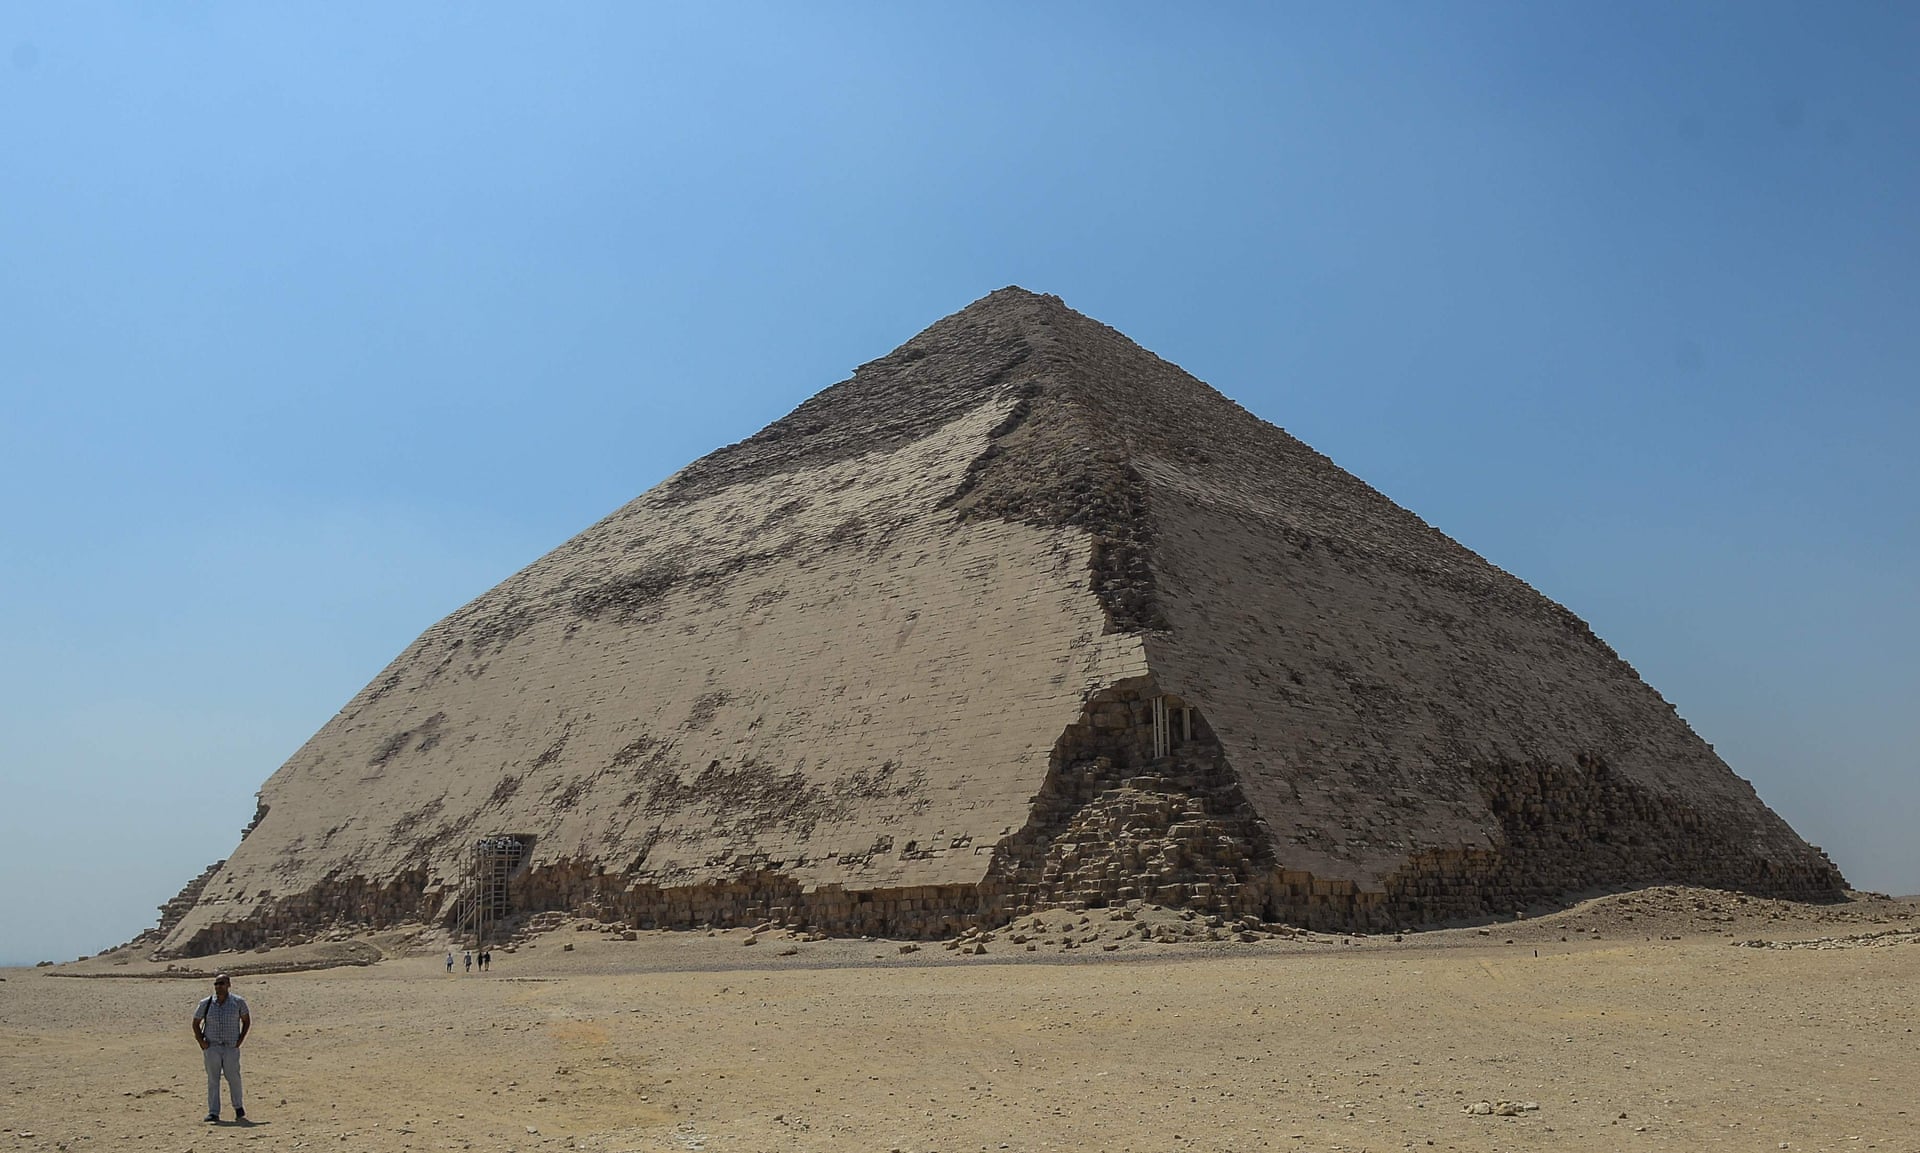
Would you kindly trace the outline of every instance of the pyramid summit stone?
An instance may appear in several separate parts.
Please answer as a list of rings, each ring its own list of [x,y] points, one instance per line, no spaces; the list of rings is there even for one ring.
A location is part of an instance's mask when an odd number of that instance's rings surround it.
[[[831,931],[929,935],[1038,908],[1141,900],[1327,927],[1384,927],[1511,910],[1594,886],[1678,881],[1815,900],[1839,895],[1845,882],[1581,620],[1211,388],[1052,297],[1008,287],[942,320],[753,436],[693,463],[427,630],[263,784],[257,817],[230,858],[169,905],[161,951],[184,954],[297,939],[338,923],[452,922],[476,842],[513,843],[510,911],[571,910],[648,927],[785,920]]]

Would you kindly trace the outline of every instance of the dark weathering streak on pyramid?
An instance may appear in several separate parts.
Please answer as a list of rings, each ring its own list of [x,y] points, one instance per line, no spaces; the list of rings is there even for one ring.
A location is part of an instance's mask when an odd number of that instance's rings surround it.
[[[1577,617],[1441,534],[1284,432],[1055,298],[1007,288],[945,319],[754,436],[696,462],[428,630],[265,783],[259,816],[232,856],[169,906],[159,936],[173,954],[300,939],[334,925],[450,920],[461,902],[469,848],[482,837],[514,837],[513,911],[560,908],[661,926],[777,919],[838,931],[926,935],[1039,907],[1144,900],[1330,927],[1390,927],[1510,910],[1593,886],[1677,881],[1811,899],[1837,896],[1845,883]]]

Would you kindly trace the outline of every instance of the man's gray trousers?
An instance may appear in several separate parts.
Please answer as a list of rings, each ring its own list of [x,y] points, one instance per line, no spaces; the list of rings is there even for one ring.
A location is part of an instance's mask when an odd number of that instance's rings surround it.
[[[207,1077],[207,1114],[217,1116],[220,1111],[220,1079],[223,1073],[227,1081],[230,1097],[236,1113],[244,1108],[242,1093],[240,1058],[237,1047],[233,1045],[211,1044],[203,1052]]]

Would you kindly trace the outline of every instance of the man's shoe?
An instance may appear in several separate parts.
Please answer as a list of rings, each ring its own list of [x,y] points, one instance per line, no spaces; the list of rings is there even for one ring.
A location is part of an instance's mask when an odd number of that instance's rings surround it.
[[[219,1115],[216,1113],[210,1113],[203,1118],[203,1121],[217,1123],[219,1120]]]
[[[246,1118],[246,1112],[242,1109],[236,1109],[235,1117],[236,1121],[244,1122]]]

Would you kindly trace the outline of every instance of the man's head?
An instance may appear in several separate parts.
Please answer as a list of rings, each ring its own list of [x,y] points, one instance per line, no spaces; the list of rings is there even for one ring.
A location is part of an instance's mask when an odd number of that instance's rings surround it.
[[[229,975],[225,973],[219,973],[214,976],[213,983],[216,996],[223,1000],[228,996],[231,983]]]

